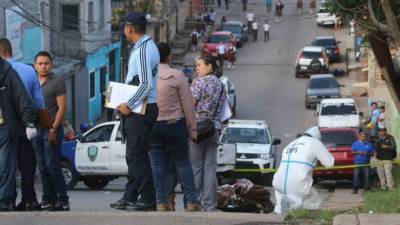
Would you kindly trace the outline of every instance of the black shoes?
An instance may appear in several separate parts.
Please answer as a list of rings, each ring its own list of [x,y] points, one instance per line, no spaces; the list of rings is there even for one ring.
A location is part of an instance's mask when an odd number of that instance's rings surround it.
[[[15,210],[18,211],[36,211],[41,209],[41,205],[35,200],[36,201],[32,201],[22,202],[22,201],[16,206]]]
[[[68,202],[60,201],[62,200],[58,200],[54,202],[44,201],[40,204],[40,210],[45,211],[70,211],[70,206]]]
[[[156,204],[153,204],[145,203],[138,202],[133,205],[130,205],[126,207],[126,210],[129,211],[156,211],[157,209]]]
[[[124,210],[129,206],[133,206],[135,203],[129,201],[123,200],[125,199],[121,199],[115,202],[110,204],[110,207],[116,209],[120,210]]]

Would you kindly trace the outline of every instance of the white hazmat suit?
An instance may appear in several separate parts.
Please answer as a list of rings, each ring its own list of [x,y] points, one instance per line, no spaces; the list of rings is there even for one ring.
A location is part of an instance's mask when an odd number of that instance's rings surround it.
[[[323,166],[330,167],[334,166],[334,159],[330,152],[326,148],[319,139],[321,136],[318,127],[312,127],[306,131],[304,135],[298,138],[285,147],[282,153],[282,159],[279,167],[273,178],[273,186],[275,190],[276,204],[274,212],[281,214],[297,208],[318,209],[321,204],[321,200],[317,191],[312,187],[313,181],[313,171],[319,160]]]

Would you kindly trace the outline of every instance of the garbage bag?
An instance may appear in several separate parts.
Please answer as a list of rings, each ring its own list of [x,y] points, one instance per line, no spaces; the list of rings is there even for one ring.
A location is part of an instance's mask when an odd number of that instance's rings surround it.
[[[223,185],[219,187],[217,192],[218,196],[218,201],[217,208],[223,211],[232,212],[240,212],[261,213],[259,212],[268,213],[274,211],[274,206],[270,199],[270,194],[266,187],[254,184],[250,181],[246,179],[239,179],[232,185]]]

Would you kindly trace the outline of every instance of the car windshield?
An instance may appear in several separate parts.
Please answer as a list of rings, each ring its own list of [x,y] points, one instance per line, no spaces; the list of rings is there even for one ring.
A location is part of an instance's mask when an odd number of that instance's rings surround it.
[[[314,41],[314,44],[318,46],[336,46],[336,41],[333,39],[318,39]]]
[[[227,129],[223,135],[221,141],[223,143],[249,143],[266,144],[270,144],[270,141],[266,130],[264,129],[248,128],[227,128]]]
[[[333,88],[337,88],[338,86],[337,82],[335,79],[329,78],[315,78],[310,80],[309,87],[311,89],[322,89]]]
[[[352,146],[353,142],[357,139],[352,131],[330,131],[328,132],[321,132],[321,140],[323,144],[327,147],[346,146]]]
[[[234,25],[224,24],[222,30],[227,31],[229,31],[233,33],[241,33],[241,29],[240,25]]]
[[[301,57],[303,58],[312,59],[317,58],[321,58],[321,52],[312,52],[304,51],[303,50],[302,55]]]
[[[220,43],[218,42],[223,41],[223,43],[228,43],[229,39],[229,36],[227,35],[211,35],[209,38],[209,43]]]
[[[326,104],[322,105],[321,115],[349,115],[347,114],[357,115],[357,112],[355,107],[353,103],[345,103],[347,104],[341,103],[343,104]]]

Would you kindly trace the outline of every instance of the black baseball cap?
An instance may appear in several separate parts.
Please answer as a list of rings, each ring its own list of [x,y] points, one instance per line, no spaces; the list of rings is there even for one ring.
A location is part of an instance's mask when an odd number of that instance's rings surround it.
[[[147,20],[145,14],[138,12],[129,12],[125,17],[125,24],[133,24],[140,25],[144,24],[145,25],[147,24]]]

